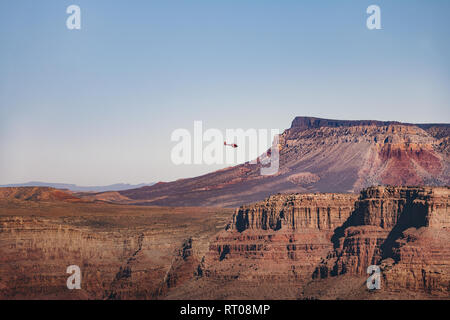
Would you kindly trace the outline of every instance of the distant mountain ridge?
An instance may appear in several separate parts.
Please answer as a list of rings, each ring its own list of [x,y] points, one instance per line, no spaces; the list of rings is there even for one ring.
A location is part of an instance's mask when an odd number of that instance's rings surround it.
[[[133,189],[152,185],[155,183],[148,183],[136,184],[136,185],[121,183],[104,186],[79,186],[75,184],[53,183],[41,182],[37,181],[34,181],[21,184],[16,184],[0,185],[0,187],[7,187],[11,188],[18,187],[49,187],[57,189],[66,189],[75,192],[100,192],[117,191],[121,191],[129,189]]]
[[[57,189],[49,187],[35,187],[0,187],[0,200],[4,200],[9,201],[13,200],[32,201],[48,201],[81,202],[85,202],[71,192],[66,190]]]

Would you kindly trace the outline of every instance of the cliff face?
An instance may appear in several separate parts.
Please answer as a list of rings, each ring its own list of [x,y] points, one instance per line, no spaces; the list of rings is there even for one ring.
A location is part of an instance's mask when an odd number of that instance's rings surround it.
[[[1,217],[0,222],[2,252],[0,259],[0,281],[3,286],[0,295],[3,299],[32,298],[46,298],[105,299],[115,293],[114,284],[120,276],[120,271],[126,267],[128,259],[137,251],[139,246],[138,242],[139,234],[121,234],[113,230],[106,232],[83,227],[66,224],[61,220],[45,218],[23,217]],[[82,290],[70,291],[64,286],[69,275],[65,273],[67,267],[76,264],[82,269]],[[137,287],[129,289],[128,296],[140,294],[150,296],[153,286],[157,285],[159,275],[155,274],[153,279],[147,279],[147,290],[142,290]],[[134,276],[129,268],[129,277]]]
[[[408,187],[403,188],[385,187],[375,187],[362,191],[360,199],[356,202],[355,210],[347,222],[335,234],[335,249],[329,256],[316,270],[316,276],[322,277],[335,276],[343,274],[365,274],[369,265],[381,265],[385,284],[388,289],[393,290],[409,289],[426,291],[432,293],[449,293],[450,277],[450,255],[448,247],[450,232],[450,223],[448,210],[450,191],[449,187],[435,188]]]
[[[276,231],[281,229],[292,232],[299,231],[306,229],[332,231],[337,227],[342,225],[347,219],[353,210],[355,201],[358,196],[351,194],[297,194],[293,195],[277,195],[269,197],[267,200],[251,205],[245,205],[238,209],[229,228],[241,232],[248,229],[253,230],[269,230]]]
[[[244,206],[237,210],[227,228],[214,237],[210,244],[209,250],[199,267],[199,275],[208,283],[223,283],[222,287],[216,291],[228,297],[266,298],[270,299],[279,298],[276,287],[284,288],[285,292],[298,290],[298,286],[310,280],[315,267],[320,261],[321,257],[333,248],[331,238],[334,228],[343,224],[351,214],[357,196],[350,194],[295,194],[293,195],[275,195],[260,203]],[[204,297],[201,290],[192,294],[200,294],[200,298]],[[265,289],[261,289],[262,283],[266,285]]]
[[[450,255],[448,247],[450,232],[450,217],[448,211],[450,187],[372,187],[362,191],[359,196],[347,194],[310,194],[276,195],[256,204],[244,206],[237,210],[226,230],[217,235],[211,243],[209,251],[200,267],[204,277],[213,279],[232,280],[236,287],[257,288],[262,281],[274,281],[278,284],[287,282],[290,286],[301,288],[314,279],[329,279],[356,275],[362,282],[369,277],[366,273],[368,265],[379,265],[382,271],[383,289],[389,292],[402,292],[407,289],[450,298]],[[258,290],[254,289],[256,297],[262,297]],[[296,291],[298,298],[302,294]]]
[[[192,208],[157,208],[110,205],[102,203],[34,201],[12,199],[5,201],[0,200],[0,299],[155,299],[163,297],[168,290],[180,285],[192,276],[195,269],[208,248],[209,238],[226,225],[232,211],[224,209]],[[82,275],[81,290],[68,290],[66,283],[68,276],[66,270],[69,265],[76,265],[80,267]]]
[[[262,200],[275,193],[348,192],[354,193],[373,185],[419,185],[442,186],[450,184],[450,161],[448,144],[450,124],[411,124],[395,122],[334,120],[305,117],[296,117],[291,126],[280,135],[279,144],[279,171],[274,176],[264,176],[260,174],[261,164],[246,163],[214,172],[203,176],[166,183],[160,183],[153,186],[119,192],[127,200],[143,204],[174,206],[220,206],[233,207]]]
[[[450,226],[450,217],[447,213],[449,191],[449,187],[437,187],[433,188],[425,187],[405,187],[401,188],[389,187],[373,187],[362,191],[359,201],[357,203],[356,211],[352,221],[355,225],[360,224],[377,226],[389,230],[397,226],[406,229],[412,227],[428,227],[445,228]]]

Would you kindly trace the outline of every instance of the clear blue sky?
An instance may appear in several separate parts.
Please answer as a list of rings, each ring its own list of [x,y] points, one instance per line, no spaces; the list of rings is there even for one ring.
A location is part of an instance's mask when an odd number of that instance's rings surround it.
[[[178,128],[192,129],[194,120],[203,120],[206,128],[287,128],[294,117],[300,115],[345,119],[373,119],[412,122],[450,122],[450,0],[339,1],[263,0],[108,1],[97,0],[47,1],[1,0],[0,5],[0,184],[17,183],[34,180],[95,185],[123,182],[134,183],[167,180],[198,175],[218,168],[212,165],[175,166],[170,163],[171,132]],[[82,28],[79,32],[66,29],[66,8],[73,3],[81,7]],[[366,9],[371,3],[381,6],[382,30],[369,31],[366,27]]]

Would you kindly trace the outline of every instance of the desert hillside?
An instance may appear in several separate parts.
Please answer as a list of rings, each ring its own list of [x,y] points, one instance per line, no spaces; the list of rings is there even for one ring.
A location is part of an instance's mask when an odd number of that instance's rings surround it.
[[[5,188],[0,188],[0,200],[7,201],[21,200],[28,201],[57,201],[78,202],[82,201],[80,198],[74,195],[70,191],[66,190],[62,190],[49,187],[7,187]]]
[[[213,206],[236,207],[243,204],[259,201],[277,193],[318,192],[355,193],[372,185],[417,185],[444,186],[450,184],[450,171],[449,142],[450,124],[412,124],[393,122],[332,120],[306,117],[296,117],[289,128],[280,136],[280,168],[277,174],[272,176],[262,176],[260,172],[261,164],[244,164],[211,173],[203,176],[119,192],[125,199],[119,201],[151,205],[178,206]],[[105,198],[103,194],[97,194],[100,199]]]

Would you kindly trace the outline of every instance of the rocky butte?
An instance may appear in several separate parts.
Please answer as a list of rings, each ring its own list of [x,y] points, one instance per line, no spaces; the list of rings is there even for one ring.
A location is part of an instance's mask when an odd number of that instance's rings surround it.
[[[322,262],[315,272],[314,276],[323,278],[347,274],[365,274],[368,265],[381,265],[384,285],[389,290],[396,291],[411,290],[450,297],[450,250],[448,246],[450,239],[450,216],[448,211],[450,188],[408,187],[401,188],[387,187],[374,187],[364,190],[355,205],[355,211],[342,227],[335,231],[333,240],[335,248]]]
[[[196,292],[192,293],[195,298],[305,299],[336,298],[368,299],[379,298],[450,298],[450,216],[448,211],[450,187],[379,187],[365,188],[359,195],[343,194],[305,194],[275,195],[255,204],[242,206],[237,210],[228,226],[212,239],[208,252],[199,267]],[[372,294],[366,289],[367,269],[371,264],[380,266],[382,274],[382,290]],[[172,293],[169,297],[186,298],[180,291]]]

